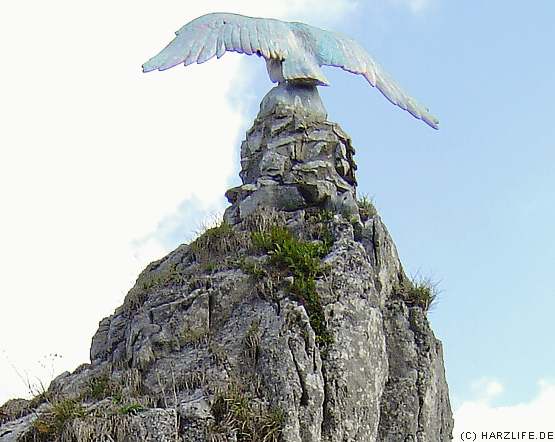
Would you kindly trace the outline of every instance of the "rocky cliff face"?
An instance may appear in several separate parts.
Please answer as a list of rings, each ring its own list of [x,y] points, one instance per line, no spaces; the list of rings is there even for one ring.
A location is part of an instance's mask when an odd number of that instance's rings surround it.
[[[297,92],[283,89],[269,93],[241,149],[242,185],[226,192],[231,204],[221,225],[210,229],[192,243],[181,246],[162,259],[147,266],[115,314],[102,320],[91,344],[91,363],[56,378],[43,398],[33,401],[11,401],[2,407],[0,440],[127,441],[274,441],[295,442],[338,441],[450,441],[453,424],[443,366],[441,343],[435,338],[426,320],[427,296],[422,287],[415,287],[405,276],[394,245],[382,221],[369,203],[357,204],[354,153],[349,137],[335,124],[328,122],[316,92],[309,89]]]

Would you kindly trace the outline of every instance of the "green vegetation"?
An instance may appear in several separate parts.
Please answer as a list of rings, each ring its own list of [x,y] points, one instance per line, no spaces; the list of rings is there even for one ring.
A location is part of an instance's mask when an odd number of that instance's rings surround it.
[[[359,207],[359,213],[362,221],[365,221],[377,215],[377,211],[374,204],[373,199],[365,195],[356,201]]]
[[[138,403],[130,403],[124,405],[118,409],[118,413],[120,414],[127,415],[134,415],[138,413],[146,410],[146,408],[142,405]]]
[[[108,397],[117,397],[121,396],[121,387],[115,384],[106,373],[100,376],[93,378],[88,382],[87,388],[83,395],[84,399],[93,399],[97,401],[103,400]]]
[[[208,342],[208,331],[203,328],[189,328],[185,330],[180,334],[179,345],[191,345],[193,346],[202,344]]]
[[[177,264],[173,263],[172,264],[162,265],[160,269],[141,274],[139,280],[140,288],[143,290],[149,290],[153,288],[177,284],[182,284],[184,281],[183,277]]]
[[[326,254],[329,253],[334,242],[334,238],[332,233],[329,227],[334,218],[333,212],[327,210],[317,212],[316,216],[308,219],[309,223],[309,228],[311,231],[313,237],[321,241],[326,249]]]
[[[232,253],[236,253],[237,251],[245,246],[245,235],[241,232],[236,230],[229,224],[224,221],[220,224],[206,230],[190,244],[190,248],[197,261],[203,263],[213,263],[215,258],[226,257]]]
[[[84,406],[90,401],[98,402],[110,397],[115,408],[110,408],[109,415],[121,414],[119,415],[135,414],[145,409],[143,405],[133,401],[125,392],[127,388],[132,386],[132,382],[126,387],[127,383],[122,380],[114,380],[109,373],[103,373],[90,379],[78,398],[57,399],[49,403],[49,407],[42,411],[34,422],[32,433],[24,440],[41,441],[59,440],[71,421],[78,418],[85,418],[88,414]]]
[[[280,226],[274,226],[267,232],[253,232],[252,237],[253,246],[257,249],[269,253],[271,263],[288,269],[295,275],[300,276],[314,277],[319,273],[320,267],[320,259],[330,252],[331,245],[323,241],[310,242],[297,239],[286,227]]]
[[[251,238],[253,246],[256,250],[267,252],[271,251],[275,244],[280,244],[285,242],[289,240],[292,236],[290,232],[286,227],[280,225],[270,226],[267,230],[254,231],[251,235]]]
[[[203,265],[203,267],[204,271],[208,273],[212,273],[218,269],[218,264],[213,262],[208,262]]]
[[[112,380],[108,374],[103,374],[89,380],[87,387],[81,396],[81,398],[85,401],[89,400],[100,401],[107,398],[111,398],[113,403],[118,404],[122,404],[124,395],[122,382],[116,382]]]
[[[149,267],[139,275],[136,286],[131,289],[125,299],[124,306],[130,311],[134,311],[140,308],[146,301],[148,297],[149,291],[157,288],[183,284],[186,281],[181,268],[177,263],[165,263],[153,269]]]
[[[238,262],[238,266],[243,272],[252,276],[256,281],[267,276],[267,272],[262,265],[256,261],[252,259],[245,258],[241,258]]]
[[[222,222],[221,224],[207,229],[191,243],[191,248],[194,253],[198,253],[210,248],[216,252],[225,247],[221,243],[223,242],[233,235],[233,229],[228,223]]]
[[[53,403],[50,410],[39,417],[34,423],[34,429],[33,440],[42,441],[50,441],[59,437],[68,423],[74,419],[79,418],[83,418],[86,414],[82,405],[79,401],[72,399],[65,399]]]
[[[37,408],[42,404],[48,401],[48,396],[46,391],[44,391],[36,395],[29,401],[28,408],[31,409],[35,409]]]
[[[207,229],[190,244],[190,251],[196,261],[204,272],[211,273],[218,270],[221,266],[225,265],[230,255],[236,254],[242,249],[250,246],[250,239],[248,234],[237,230],[225,222]],[[126,304],[132,310],[141,306],[146,300],[148,290],[184,284],[193,279],[184,272],[186,266],[181,263],[164,262],[152,268],[145,270],[139,277],[136,288],[132,289],[126,299]]]
[[[281,270],[285,270],[294,277],[290,290],[305,307],[309,316],[311,325],[315,332],[317,341],[320,346],[324,346],[332,342],[332,337],[326,328],[324,312],[316,288],[316,277],[322,273],[321,259],[330,252],[331,240],[326,242],[321,240],[312,242],[298,239],[285,226],[273,226],[266,232],[252,232],[252,238],[253,246],[260,250],[267,252],[270,256],[270,264]]]
[[[236,431],[237,441],[248,442],[277,442],[281,434],[284,422],[284,415],[282,411],[278,409],[265,410],[260,404],[243,393],[237,385],[233,384],[225,391],[217,394],[212,405],[211,410],[215,421],[211,429],[212,435],[227,434],[232,431]],[[219,440],[216,436],[212,440]]]
[[[1,406],[0,407],[0,427],[5,423],[19,418],[29,414],[34,410],[30,406],[30,401],[23,399],[10,399]]]
[[[408,280],[402,283],[399,288],[399,292],[401,293],[408,304],[420,307],[426,312],[435,305],[439,292],[437,283],[428,278],[415,277],[410,280]]]
[[[263,442],[276,442],[280,440],[280,437],[285,420],[285,414],[281,409],[277,408],[272,408],[266,413],[261,416],[260,421],[260,428],[262,437],[261,440]]]

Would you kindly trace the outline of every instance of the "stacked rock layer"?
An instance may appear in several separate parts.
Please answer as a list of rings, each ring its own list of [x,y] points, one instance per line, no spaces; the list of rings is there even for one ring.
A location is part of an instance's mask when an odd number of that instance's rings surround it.
[[[347,217],[353,216],[358,217],[358,207],[356,203],[356,166],[353,160],[354,150],[349,137],[337,124],[326,121],[326,113],[314,111],[314,102],[320,100],[314,88],[310,107],[299,99],[282,98],[263,101],[261,111],[241,147],[241,177],[244,184],[225,193],[231,205],[226,211],[225,220],[231,224],[235,224],[262,206],[290,212],[311,207],[318,207],[341,213]]]

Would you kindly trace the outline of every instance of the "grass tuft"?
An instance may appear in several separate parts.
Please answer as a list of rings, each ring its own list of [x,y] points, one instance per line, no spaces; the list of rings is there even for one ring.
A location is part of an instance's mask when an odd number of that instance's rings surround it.
[[[407,304],[420,307],[426,312],[435,306],[439,293],[438,283],[427,277],[416,276],[411,279],[406,281],[399,286],[399,291],[407,303]]]
[[[267,276],[267,272],[261,264],[255,260],[246,258],[241,258],[238,262],[238,267],[245,273],[252,276],[256,280],[260,280]]]
[[[252,241],[254,246],[260,250],[267,252],[270,256],[270,263],[279,269],[287,271],[293,276],[293,281],[289,289],[305,307],[309,317],[311,325],[315,332],[317,341],[320,346],[324,346],[332,342],[332,337],[327,329],[323,309],[316,288],[316,277],[322,272],[321,259],[329,253],[331,246],[330,242],[320,241],[311,242],[298,239],[286,228],[282,226],[274,226],[266,232],[252,232]]]
[[[267,410],[258,402],[248,397],[236,384],[232,384],[224,391],[217,394],[210,409],[215,419],[211,429],[211,440],[223,440],[219,437],[232,433],[236,434],[237,441],[244,442],[279,442],[285,418],[284,413],[276,408]]]
[[[48,441],[55,440],[61,436],[65,428],[73,419],[82,418],[87,414],[79,401],[72,399],[65,399],[53,403],[50,410],[44,413],[33,422],[33,431],[32,440],[41,441]]]
[[[129,403],[131,404],[126,404],[121,407],[118,409],[118,413],[124,415],[134,415],[138,414],[138,413],[146,410],[146,408],[142,405],[138,403]]]
[[[121,394],[121,387],[113,382],[107,374],[105,374],[100,376],[90,379],[88,383],[87,387],[83,395],[85,399],[93,399],[97,401],[103,400],[108,397],[119,397]]]
[[[368,195],[363,195],[357,202],[359,209],[359,214],[363,222],[377,215],[377,210],[374,204],[373,198],[366,196]]]
[[[224,257],[236,252],[245,246],[244,234],[234,228],[229,224],[224,221],[222,223],[214,227],[209,228],[206,230],[190,244],[190,248],[197,261],[205,264],[213,262],[219,258]]]

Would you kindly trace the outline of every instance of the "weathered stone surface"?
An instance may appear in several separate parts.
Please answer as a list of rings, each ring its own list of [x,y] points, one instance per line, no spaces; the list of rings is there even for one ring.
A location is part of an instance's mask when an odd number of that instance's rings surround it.
[[[241,177],[244,185],[229,190],[226,195],[232,206],[227,209],[224,218],[229,224],[236,224],[249,215],[258,207],[270,207],[289,212],[309,207],[323,207],[359,219],[355,200],[356,188],[354,154],[349,137],[335,124],[326,121],[326,111],[314,111],[322,104],[315,89],[293,98],[278,87],[266,97],[261,106],[261,110],[241,147]]]
[[[0,407],[0,424],[14,420],[24,416],[29,413],[30,401],[23,399],[10,399],[5,404]]]
[[[162,259],[147,266],[115,314],[102,320],[91,344],[91,362],[70,373],[64,373],[52,382],[48,394],[51,403],[70,398],[81,402],[87,414],[68,422],[55,440],[172,441],[235,441],[280,440],[284,442],[407,442],[449,442],[453,425],[440,345],[429,326],[423,308],[407,301],[398,289],[406,280],[394,243],[377,213],[362,214],[357,205],[354,154],[349,138],[337,125],[327,122],[323,113],[301,113],[273,97],[268,100],[241,148],[243,184],[226,192],[231,205],[224,218],[230,223],[218,235],[181,246]],[[288,268],[272,268],[272,256],[256,250],[252,243],[251,231],[260,231],[274,224],[283,225],[305,241],[323,242],[312,234],[324,224],[332,239],[313,282],[329,339],[323,344],[306,299],[294,294],[295,274]],[[3,419],[0,434],[1,442],[32,434],[35,417],[50,410],[48,404],[32,414],[22,402],[21,411]]]
[[[310,116],[324,119],[327,117],[327,113],[319,95],[317,88],[313,86],[303,86],[299,84],[292,86],[287,83],[281,83],[275,87],[263,98],[260,108],[260,115],[263,117],[273,112],[276,107],[286,107],[290,112],[294,112]]]
[[[17,442],[28,433],[33,424],[36,419],[36,414],[30,413],[18,419],[9,421],[5,423],[0,426],[0,441],[5,442]]]
[[[174,442],[179,439],[179,426],[176,411],[171,409],[152,408],[136,414],[123,415],[119,414],[94,416],[95,411],[92,406],[89,411],[90,415],[85,418],[72,420],[66,428],[62,437],[66,440],[76,440],[85,442],[108,441]]]
[[[408,308],[402,301],[390,301],[385,310],[385,333],[388,346],[389,370],[389,380],[384,393],[381,413],[383,417],[380,423],[380,440],[403,441],[412,435],[414,441],[422,441],[449,440],[452,423],[447,388],[443,366],[441,343],[435,339],[420,308],[414,307]]]
[[[274,185],[266,185],[262,186],[239,203],[238,208],[242,218],[252,215],[256,210],[265,207],[278,207],[282,210],[293,211],[301,209],[307,205],[307,203],[296,186],[281,186],[273,184]]]

